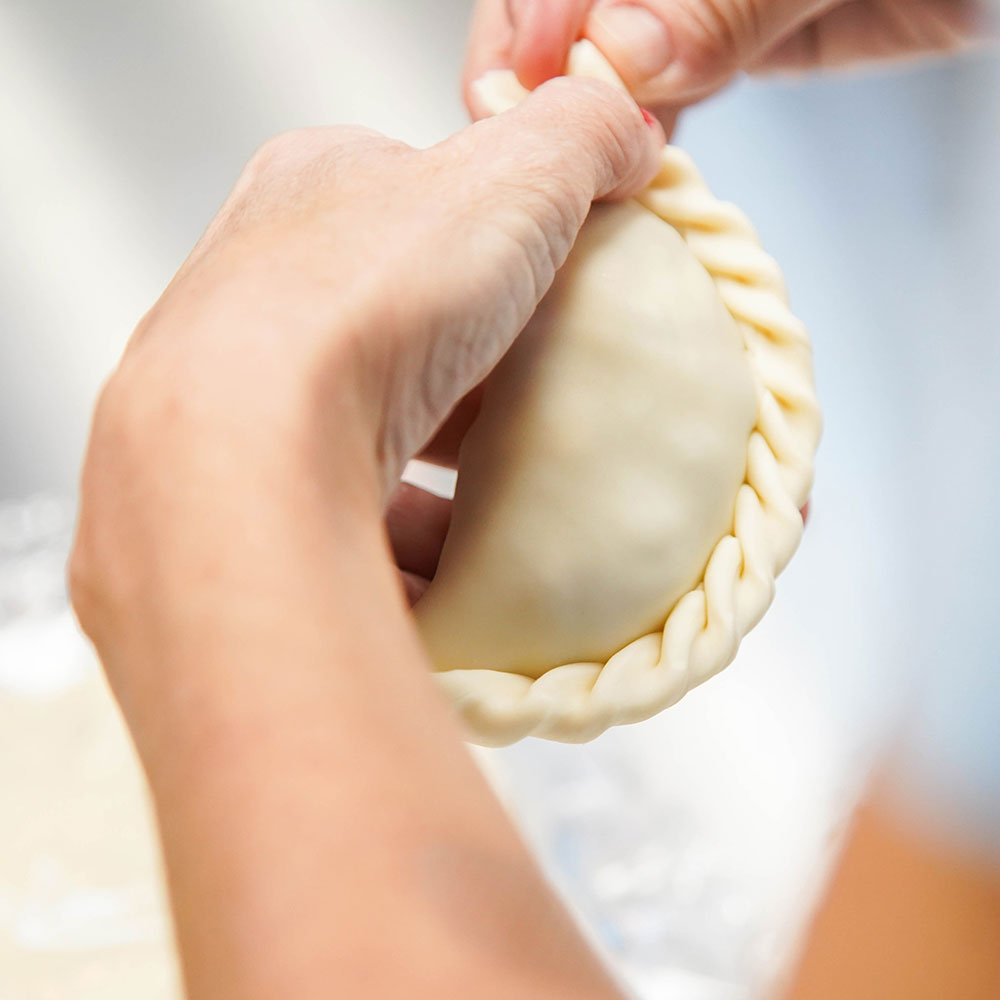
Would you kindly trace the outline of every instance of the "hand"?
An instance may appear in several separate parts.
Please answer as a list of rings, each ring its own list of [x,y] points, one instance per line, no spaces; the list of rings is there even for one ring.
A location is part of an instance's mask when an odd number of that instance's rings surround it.
[[[590,39],[610,61],[640,104],[654,110],[669,129],[678,111],[723,87],[738,71],[763,72],[830,68],[953,50],[969,45],[980,32],[985,15],[981,0],[727,0],[478,0],[470,36],[465,73],[466,100],[475,118],[483,114],[469,85],[490,68],[513,68],[524,85],[530,88],[562,72],[570,45],[579,37]]]
[[[99,406],[85,478],[82,528],[74,563],[77,601],[85,626],[96,636],[124,624],[121,613],[103,621],[122,598],[103,592],[131,587],[138,548],[118,544],[127,529],[143,528],[143,546],[160,546],[161,513],[135,497],[140,482],[178,505],[184,490],[205,489],[218,455],[205,457],[206,469],[174,469],[172,459],[191,465],[196,449],[246,446],[245,465],[222,470],[238,479],[269,453],[326,433],[308,473],[315,478],[347,454],[353,486],[330,484],[346,493],[368,490],[372,510],[386,503],[407,460],[426,444],[459,399],[485,376],[526,322],[570,248],[594,198],[627,196],[653,177],[664,138],[658,126],[651,129],[632,102],[601,83],[555,80],[514,111],[470,128],[423,152],[362,129],[317,129],[278,136],[253,158],[215,221],[136,333]],[[186,457],[169,452],[175,438],[189,450]]]
[[[525,323],[565,258],[594,198],[629,195],[654,176],[664,138],[627,96],[594,81],[563,80],[544,85],[520,107],[422,152],[360,129],[318,129],[279,136],[255,155],[217,218],[137,331],[97,407],[83,479],[79,528],[71,564],[73,603],[105,666],[149,778],[158,817],[188,996],[230,1000],[338,994],[369,997],[510,996],[604,1000],[618,995],[534,867],[505,815],[464,753],[456,723],[434,689],[387,543],[382,517],[406,461],[426,444],[456,404],[493,366]],[[423,501],[407,490],[390,523],[399,559],[419,568],[425,523],[408,519]],[[455,420],[436,442],[453,451]]]

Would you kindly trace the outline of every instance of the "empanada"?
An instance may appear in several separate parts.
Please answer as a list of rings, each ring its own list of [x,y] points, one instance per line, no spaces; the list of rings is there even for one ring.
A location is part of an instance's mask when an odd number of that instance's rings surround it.
[[[772,599],[774,580],[798,544],[820,428],[807,335],[788,309],[780,273],[741,212],[712,198],[687,156],[668,146],[659,176],[636,201],[594,207],[566,263],[531,321],[486,383],[481,410],[461,447],[452,519],[436,575],[414,611],[442,687],[453,699],[476,742],[497,746],[531,734],[570,742],[590,739],[611,725],[648,718],[726,665]],[[479,91],[494,111],[504,110],[525,94],[512,73],[496,72],[482,79]],[[583,41],[572,52],[570,72],[619,82],[595,47]]]

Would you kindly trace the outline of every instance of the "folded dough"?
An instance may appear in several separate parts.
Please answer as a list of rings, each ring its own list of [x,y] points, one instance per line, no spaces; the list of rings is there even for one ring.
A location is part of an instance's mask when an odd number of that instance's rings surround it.
[[[663,626],[669,608],[700,581],[715,543],[731,529],[737,490],[744,480],[747,440],[757,417],[757,395],[743,342],[712,281],[673,228],[637,203],[595,206],[566,263],[529,324],[487,382],[480,413],[462,445],[452,522],[434,581],[416,611],[437,669],[488,668],[538,676],[557,663],[603,661],[635,637]]]
[[[819,430],[808,339],[787,308],[780,274],[739,211],[712,198],[684,153],[667,147],[660,174],[638,201],[594,207],[566,263],[531,321],[487,382],[482,407],[461,448],[453,515],[436,576],[414,611],[443,688],[452,696],[477,742],[500,745],[531,734],[569,741],[587,740],[613,724],[647,718],[725,665],[772,598],[774,578],[797,546]],[[483,79],[479,91],[497,112],[524,96],[512,73],[496,72]],[[607,63],[590,43],[577,43],[570,72],[616,80]]]

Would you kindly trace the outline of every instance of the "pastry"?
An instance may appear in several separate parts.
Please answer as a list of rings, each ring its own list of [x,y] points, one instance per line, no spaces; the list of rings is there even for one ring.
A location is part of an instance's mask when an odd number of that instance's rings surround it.
[[[532,319],[486,383],[480,412],[461,446],[452,520],[435,577],[414,610],[441,687],[452,698],[474,741],[495,746],[531,735],[583,742],[613,725],[649,718],[726,665],[773,598],[774,580],[798,545],[820,427],[807,334],[788,309],[781,274],[740,211],[712,197],[686,154],[667,146],[659,175],[636,200],[594,207],[565,264]],[[512,73],[497,70],[479,81],[480,95],[495,113],[525,96]],[[622,85],[595,46],[581,41],[572,50],[569,71]]]

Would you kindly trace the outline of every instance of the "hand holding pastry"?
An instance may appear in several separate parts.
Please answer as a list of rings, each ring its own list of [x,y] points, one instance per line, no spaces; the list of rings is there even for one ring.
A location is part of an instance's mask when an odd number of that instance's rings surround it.
[[[830,68],[951,51],[968,46],[982,31],[985,7],[975,0],[859,0],[572,0],[478,0],[469,43],[465,75],[467,100],[475,116],[485,113],[470,85],[488,69],[513,68],[528,89],[563,71],[571,44],[580,37],[592,41],[603,53],[640,103],[656,111],[668,126],[680,110],[722,87],[740,71],[759,73]]]
[[[367,130],[350,128],[304,130],[279,136],[256,153],[218,216],[161,298],[141,323],[99,404],[84,479],[82,519],[73,566],[77,609],[127,702],[149,656],[116,656],[120,648],[154,644],[157,658],[165,654],[156,629],[175,634],[177,618],[214,591],[231,607],[261,582],[253,601],[278,599],[261,507],[286,507],[274,526],[304,525],[302,505],[311,507],[313,538],[330,536],[342,506],[375,526],[377,555],[381,515],[406,461],[426,443],[458,400],[493,367],[535,308],[566,256],[595,198],[629,195],[644,185],[656,170],[664,136],[627,97],[596,81],[552,81],[512,114],[476,124],[429,150],[416,150]],[[211,557],[231,539],[234,561]]]
[[[434,689],[385,537],[383,509],[405,461],[424,444],[459,398],[493,366],[535,308],[567,254],[595,197],[631,193],[649,182],[664,140],[627,97],[600,83],[562,80],[545,86],[524,106],[423,152],[357,128],[298,131],[272,140],[253,158],[218,217],[139,329],[102,395],[92,430],[72,572],[74,606],[99,652],[145,767],[156,806],[188,997],[239,1000],[279,996],[347,996],[612,998],[618,993],[553,896],[460,743],[460,731]]]

